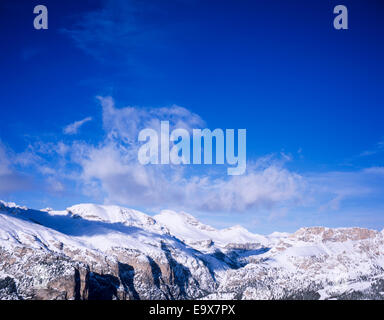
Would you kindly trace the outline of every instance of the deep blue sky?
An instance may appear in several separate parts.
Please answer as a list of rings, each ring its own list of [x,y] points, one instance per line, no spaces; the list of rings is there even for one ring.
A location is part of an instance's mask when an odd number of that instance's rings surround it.
[[[69,138],[62,134],[62,128],[75,121],[91,116],[95,120],[88,124],[80,139],[88,143],[97,143],[102,135],[100,108],[95,99],[96,95],[113,96],[117,106],[161,107],[177,104],[201,116],[209,128],[247,128],[247,158],[258,158],[267,154],[284,152],[294,158],[285,167],[302,175],[335,172],[355,173],[368,168],[384,166],[383,146],[384,92],[384,2],[371,0],[367,1],[284,0],[278,1],[196,1],[192,0],[158,1],[72,1],[21,1],[1,0],[0,5],[0,34],[2,46],[0,53],[1,84],[0,89],[0,141],[10,153],[18,154],[37,141],[66,142]],[[383,192],[371,198],[346,200],[341,214],[301,220],[298,209],[291,215],[284,213],[287,221],[281,222],[243,215],[237,220],[245,225],[249,219],[255,222],[254,230],[293,229],[303,224],[347,225],[350,220],[346,212],[373,212],[365,218],[357,213],[353,223],[380,229],[384,227]],[[46,196],[41,203],[29,193],[4,190],[0,198],[38,207],[46,205],[64,207],[78,201],[93,201],[92,197],[69,194]],[[338,4],[347,5],[349,12],[349,30],[336,31],[333,27],[333,7]],[[49,12],[49,30],[33,30],[33,7],[38,4],[47,5]],[[115,26],[100,29],[98,14],[109,7],[113,15]],[[369,183],[372,188],[381,188],[380,177],[375,176]],[[17,169],[37,179],[33,168]],[[202,214],[202,218],[214,222],[216,218]],[[76,39],[76,32],[79,28],[83,33]],[[233,223],[236,218],[223,218]]]

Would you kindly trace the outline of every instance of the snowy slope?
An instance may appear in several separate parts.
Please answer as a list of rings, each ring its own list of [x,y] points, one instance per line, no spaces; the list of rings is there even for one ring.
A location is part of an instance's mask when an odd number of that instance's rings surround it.
[[[1,229],[2,239],[30,239],[30,244],[40,243],[46,244],[47,248],[52,249],[49,243],[59,241],[72,247],[75,243],[78,248],[104,251],[116,247],[124,247],[141,250],[145,252],[155,251],[161,240],[170,241],[169,232],[149,216],[137,211],[114,206],[102,206],[87,204],[77,205],[69,208],[65,211],[46,211],[29,210],[23,207],[19,207],[13,204],[8,208],[3,201],[3,211],[0,207]],[[29,244],[27,240],[22,244]],[[2,211],[9,214],[1,214]]]
[[[358,228],[344,228],[334,229],[319,227],[303,228],[292,234],[276,232],[267,236],[253,234],[240,226],[219,230],[204,224],[189,214],[166,210],[153,217],[141,212],[123,207],[88,204],[75,205],[63,211],[48,209],[39,211],[0,201],[0,294],[0,299],[113,299],[232,299],[330,299],[384,299],[384,232]]]
[[[211,240],[216,245],[220,247],[224,247],[231,244],[244,244],[251,243],[263,245],[267,245],[269,242],[267,238],[263,236],[250,233],[248,230],[240,226],[236,226],[226,229],[218,230],[200,222],[190,214],[168,210],[164,210],[159,214],[154,216],[154,219],[164,225],[170,230],[171,234],[178,238],[183,240],[187,243],[192,244]]]
[[[85,299],[96,296],[101,297],[106,290],[116,298],[123,299],[129,298],[164,299],[202,295],[203,292],[212,290],[214,284],[212,270],[206,266],[208,260],[215,269],[222,270],[227,268],[225,263],[214,258],[201,259],[202,255],[168,234],[167,230],[150,217],[140,212],[114,206],[77,205],[64,211],[43,211],[31,210],[2,202],[0,208],[0,279],[12,284],[10,291],[17,287],[17,297],[25,299],[34,297],[44,299],[72,297],[75,287],[84,288],[77,294]],[[15,296],[0,287],[0,299]],[[110,278],[116,278],[116,289],[110,289]],[[79,274],[79,286],[72,282]],[[100,293],[97,288],[104,285],[106,289]],[[179,274],[186,279],[179,279]]]

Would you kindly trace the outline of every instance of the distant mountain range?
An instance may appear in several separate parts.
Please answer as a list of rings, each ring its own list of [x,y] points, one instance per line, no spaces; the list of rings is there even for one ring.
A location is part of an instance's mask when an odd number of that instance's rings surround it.
[[[202,223],[190,214],[166,210],[153,217],[138,211],[122,207],[87,204],[76,205],[63,211],[56,211],[51,209],[35,210],[0,201],[0,299],[384,299],[384,232],[358,228],[346,228],[332,229],[321,227],[302,228],[292,234],[276,232],[267,236],[254,234],[240,226],[218,230]]]

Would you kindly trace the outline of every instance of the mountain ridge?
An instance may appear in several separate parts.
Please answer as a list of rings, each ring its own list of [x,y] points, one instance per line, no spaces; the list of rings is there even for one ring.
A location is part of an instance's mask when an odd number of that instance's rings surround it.
[[[35,210],[0,200],[0,299],[232,299],[322,299],[347,298],[364,299],[369,298],[384,299],[384,232],[361,228],[343,228],[309,227],[302,228],[291,234],[277,232],[266,236],[254,234],[239,225],[219,230],[202,223],[190,214],[166,210],[152,217],[139,211],[122,207],[90,204],[75,205],[63,211],[56,211],[51,209]]]

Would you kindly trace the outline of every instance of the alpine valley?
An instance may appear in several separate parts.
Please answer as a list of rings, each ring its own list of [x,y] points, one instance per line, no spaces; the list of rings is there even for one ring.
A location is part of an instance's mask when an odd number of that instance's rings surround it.
[[[158,215],[150,216],[138,211],[117,206],[86,204],[76,205],[63,211],[56,211],[51,209],[35,210],[0,201],[0,299],[106,299],[337,299],[384,299],[384,232],[359,228],[343,228],[333,229],[322,227],[302,228],[292,234],[276,232],[267,236],[254,234],[239,226],[218,230],[202,223],[187,213],[162,210]]]

